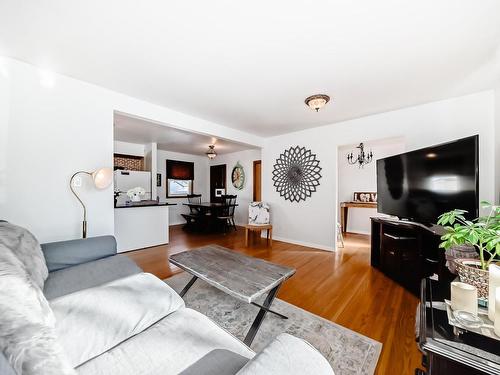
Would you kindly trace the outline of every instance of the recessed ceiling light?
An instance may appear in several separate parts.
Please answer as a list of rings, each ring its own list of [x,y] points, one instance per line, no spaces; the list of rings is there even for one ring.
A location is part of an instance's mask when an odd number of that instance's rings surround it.
[[[306,98],[305,100],[305,104],[317,112],[322,108],[330,101],[330,97],[328,95],[322,94],[316,94],[318,95],[313,95]]]
[[[427,154],[426,153],[426,157],[432,159],[432,158],[436,158],[437,156],[437,154],[432,152]]]

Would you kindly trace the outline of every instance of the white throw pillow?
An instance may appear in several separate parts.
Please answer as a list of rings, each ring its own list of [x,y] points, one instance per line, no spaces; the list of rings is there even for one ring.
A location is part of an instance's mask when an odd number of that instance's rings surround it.
[[[270,208],[268,203],[262,202],[251,202],[249,205],[249,224],[254,225],[266,225],[270,223]]]
[[[62,346],[66,352],[71,364],[75,368],[81,364],[109,350],[122,342],[143,331],[166,316],[184,306],[184,302],[180,296],[164,282],[151,274],[141,273],[107,283],[100,286],[87,289],[56,298],[49,301],[56,318],[56,331]]]

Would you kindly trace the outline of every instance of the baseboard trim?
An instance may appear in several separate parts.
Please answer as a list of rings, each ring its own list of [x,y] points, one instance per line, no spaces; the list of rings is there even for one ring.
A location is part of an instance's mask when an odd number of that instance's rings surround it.
[[[354,231],[350,230],[345,233],[352,234],[356,234],[367,235],[371,235],[371,232],[369,231]]]
[[[295,240],[283,237],[275,236],[273,236],[273,240],[275,240],[293,244],[308,247],[315,249],[332,252],[336,251],[334,247],[332,246],[328,246],[302,241]]]

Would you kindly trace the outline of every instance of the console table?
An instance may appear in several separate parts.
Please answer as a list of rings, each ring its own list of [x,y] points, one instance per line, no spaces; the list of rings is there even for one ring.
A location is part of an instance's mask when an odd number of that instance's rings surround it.
[[[500,341],[465,330],[454,327],[449,324],[446,311],[442,307],[442,303],[445,299],[450,299],[450,283],[439,283],[429,279],[423,279],[421,289],[421,301],[418,314],[418,344],[421,350],[425,353],[423,362],[427,371],[416,370],[416,374],[438,375],[442,374],[465,375],[494,374],[500,375]]]
[[[341,213],[341,223],[342,233],[345,233],[347,229],[348,215],[348,209],[351,208],[377,208],[377,203],[375,202],[362,202],[352,201],[350,202],[342,202],[340,203]]]

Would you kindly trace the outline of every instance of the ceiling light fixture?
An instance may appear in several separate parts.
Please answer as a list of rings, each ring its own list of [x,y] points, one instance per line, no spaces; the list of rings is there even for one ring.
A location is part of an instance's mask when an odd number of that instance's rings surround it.
[[[322,108],[330,101],[330,97],[328,95],[320,94],[316,94],[318,95],[313,95],[306,98],[305,100],[305,104],[317,112]]]
[[[212,160],[213,159],[217,156],[217,154],[214,149],[215,146],[213,145],[209,145],[209,148],[207,152],[206,151],[206,156],[210,159]]]

